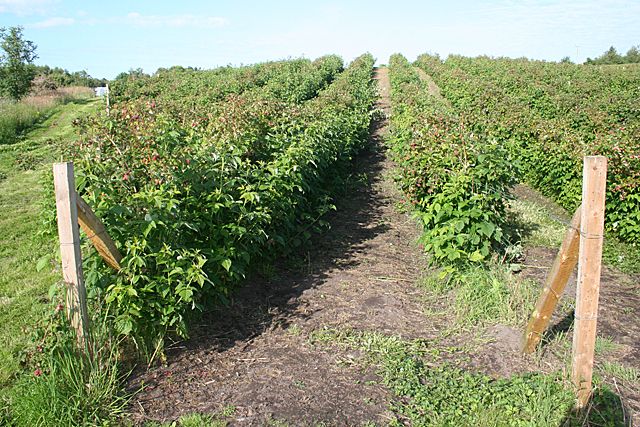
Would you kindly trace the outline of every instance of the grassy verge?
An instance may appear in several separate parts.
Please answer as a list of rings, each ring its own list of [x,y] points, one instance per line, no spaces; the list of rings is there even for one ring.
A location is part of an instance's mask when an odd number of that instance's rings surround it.
[[[18,140],[21,134],[56,113],[56,107],[71,102],[83,99],[88,99],[94,96],[92,88],[83,87],[65,87],[42,94],[27,97],[18,102],[12,102],[7,100],[0,102],[0,145],[9,144]]]
[[[439,361],[439,352],[436,346],[422,340],[407,341],[373,332],[358,332],[347,330],[325,329],[312,334],[312,342],[318,344],[337,344],[362,351],[365,355],[365,363],[371,363],[379,367],[379,373],[384,383],[393,393],[391,408],[399,417],[391,425],[406,425],[407,420],[413,426],[452,426],[456,425],[495,426],[609,425],[614,426],[621,425],[624,415],[619,398],[605,387],[596,387],[592,404],[585,412],[577,413],[573,411],[574,396],[568,381],[561,374],[524,374],[502,379],[494,379],[482,374],[464,371]]]
[[[9,410],[5,417],[9,424],[17,426],[92,425],[105,425],[120,415],[128,400],[121,388],[123,380],[123,372],[118,341],[114,339],[107,319],[93,318],[90,338],[85,352],[79,351],[74,333],[69,328],[61,303],[63,299],[58,297],[58,309],[53,309],[49,318],[45,320],[45,325],[38,329],[38,335],[35,347],[26,353],[28,365],[36,369],[19,377],[16,383],[8,392]],[[59,295],[63,295],[61,286]]]
[[[15,382],[18,374],[21,370],[21,361],[30,342],[34,326],[49,312],[48,290],[60,280],[60,273],[52,268],[36,269],[36,263],[42,256],[55,253],[57,249],[54,239],[40,235],[42,220],[40,209],[43,192],[41,182],[44,175],[56,157],[58,144],[69,143],[75,139],[72,124],[75,118],[96,110],[100,106],[97,101],[72,102],[60,107],[58,111],[32,131],[20,142],[8,145],[0,145],[0,238],[0,342],[4,344],[0,348],[0,398],[6,397],[9,389]]]

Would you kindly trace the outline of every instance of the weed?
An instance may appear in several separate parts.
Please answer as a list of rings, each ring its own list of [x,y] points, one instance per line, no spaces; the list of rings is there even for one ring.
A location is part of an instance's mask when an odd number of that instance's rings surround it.
[[[439,363],[428,343],[422,340],[404,341],[397,337],[390,337],[377,333],[327,329],[317,332],[313,337],[316,342],[337,343],[364,351],[369,362],[379,366],[379,373],[396,398],[390,403],[391,408],[400,418],[418,426],[526,426],[581,425],[585,413],[573,413],[574,394],[567,381],[559,374],[547,375],[531,373],[500,379],[493,379],[483,374],[467,372],[449,365]],[[618,401],[601,396],[616,396],[602,387],[594,394],[594,405],[600,409],[586,415],[588,420],[596,419],[605,421],[604,425],[619,425],[619,420],[624,417]],[[397,420],[390,425],[406,425]]]
[[[506,266],[498,265],[492,265],[488,268],[480,267],[472,267],[457,273],[444,280],[437,274],[428,276],[423,283],[425,287],[441,294],[449,294],[453,299],[457,321],[460,326],[470,326],[483,324],[489,322],[516,326],[520,326],[525,322],[533,308],[538,289],[535,283],[529,280],[519,278],[511,274]]]
[[[625,366],[620,363],[616,362],[611,362],[605,361],[598,365],[598,369],[603,375],[615,378],[629,384],[637,384],[640,380],[640,369],[635,367]]]
[[[302,330],[302,328],[297,324],[292,324],[286,329],[287,333],[288,333],[294,336],[298,336],[301,334]]]
[[[272,427],[288,427],[289,425],[286,421],[275,419],[273,418],[267,421],[267,426]]]
[[[44,354],[32,375],[22,377],[11,393],[11,419],[17,426],[84,425],[100,425],[105,421],[110,420],[121,414],[128,400],[122,393],[121,386],[123,376],[119,371],[118,341],[114,341],[106,319],[94,325],[87,353],[78,350],[74,334],[64,328],[65,320],[61,315],[59,320],[59,328],[49,352]]]
[[[179,421],[179,427],[223,427],[227,425],[226,422],[215,418],[209,415],[195,414],[191,414],[186,416],[181,417]]]

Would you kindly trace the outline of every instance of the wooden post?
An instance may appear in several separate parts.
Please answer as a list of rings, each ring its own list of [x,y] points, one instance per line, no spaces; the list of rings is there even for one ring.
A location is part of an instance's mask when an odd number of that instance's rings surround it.
[[[106,85],[106,111],[108,117],[110,114],[110,90],[108,82]]]
[[[532,353],[540,341],[544,332],[548,326],[551,317],[569,279],[577,263],[580,238],[579,230],[581,218],[581,208],[579,207],[574,214],[571,223],[570,227],[566,232],[565,236],[557,256],[551,269],[547,277],[544,289],[538,300],[527,327],[524,337],[523,353]]]
[[[78,217],[75,186],[73,162],[57,163],[53,165],[54,182],[56,201],[58,230],[60,245],[63,277],[67,287],[66,298],[66,312],[72,327],[76,330],[78,342],[81,348],[85,349],[87,344],[89,323],[86,296],[86,290],[84,285],[78,223]]]
[[[76,198],[78,215],[78,219],[80,226],[101,256],[110,267],[117,271],[121,270],[120,263],[122,256],[100,220],[99,220],[90,207],[80,196],[76,194]]]
[[[594,362],[594,353],[596,333],[603,238],[606,183],[607,161],[606,157],[600,156],[588,156],[584,158],[583,174],[582,207],[578,270],[572,364],[572,378],[577,390],[577,403],[579,408],[583,407],[588,403],[592,389],[592,374]]]

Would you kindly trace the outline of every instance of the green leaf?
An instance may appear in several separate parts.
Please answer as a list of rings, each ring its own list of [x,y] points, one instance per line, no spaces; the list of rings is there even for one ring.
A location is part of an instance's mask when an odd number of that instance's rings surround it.
[[[36,271],[39,272],[43,270],[50,262],[52,255],[48,254],[46,255],[45,255],[39,259],[36,265]]]
[[[481,231],[485,236],[490,237],[493,233],[495,229],[495,225],[491,223],[487,222],[482,222],[479,227]]]
[[[469,257],[469,260],[472,262],[478,262],[483,260],[484,258],[484,257],[477,249],[476,251],[472,253]]]
[[[226,259],[222,261],[221,264],[226,271],[229,272],[232,264],[232,262],[230,259]]]

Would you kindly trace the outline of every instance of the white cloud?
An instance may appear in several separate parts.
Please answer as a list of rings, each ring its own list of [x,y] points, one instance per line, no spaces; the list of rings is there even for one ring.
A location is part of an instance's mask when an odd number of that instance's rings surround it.
[[[9,13],[19,15],[43,14],[48,10],[50,5],[56,2],[56,0],[0,0],[0,13]]]
[[[132,12],[127,15],[127,20],[132,24],[139,27],[162,27],[181,28],[185,27],[198,28],[216,28],[221,27],[227,24],[226,18],[211,16],[198,16],[186,14],[180,15],[143,15],[136,12]]]
[[[27,25],[28,28],[34,28],[39,29],[55,27],[72,25],[76,22],[74,18],[56,17],[52,17],[39,22]]]

